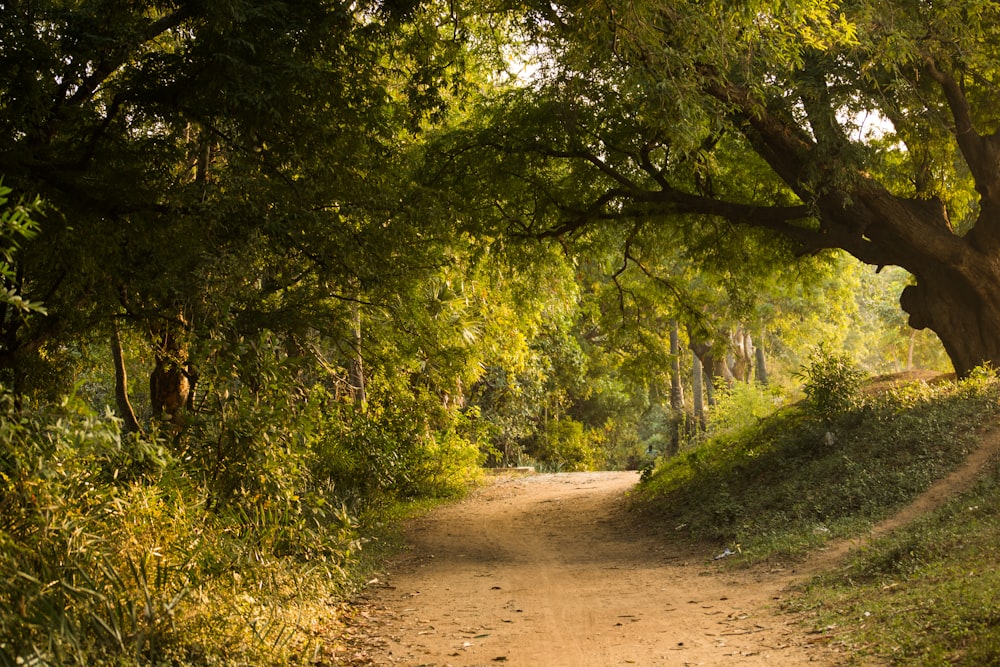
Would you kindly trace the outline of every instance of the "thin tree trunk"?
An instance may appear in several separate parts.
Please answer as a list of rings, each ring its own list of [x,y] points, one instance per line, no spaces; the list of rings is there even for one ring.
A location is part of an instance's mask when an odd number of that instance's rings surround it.
[[[731,361],[730,366],[733,379],[743,382],[748,382],[752,366],[751,346],[752,344],[742,325],[739,325],[735,331],[730,334],[731,348]]]
[[[670,404],[672,410],[676,413],[683,412],[684,408],[684,402],[683,387],[681,381],[680,362],[679,326],[676,319],[672,319],[670,325],[670,340],[671,368],[671,381]]]
[[[914,354],[917,331],[914,329],[910,331],[907,354],[906,369],[908,371],[913,370],[914,366]]]
[[[689,346],[701,363],[705,380],[704,386],[708,404],[711,408],[716,405],[716,398],[715,394],[716,384],[716,378],[719,377],[716,373],[717,367],[724,364],[717,364],[711,346],[706,343],[696,343],[692,342]]]
[[[360,306],[356,301],[352,305],[353,335],[353,355],[349,367],[351,389],[355,405],[363,412],[367,405],[362,348],[362,336]]]
[[[697,354],[693,354],[693,365],[692,386],[694,413],[695,420],[701,430],[704,430],[706,426],[706,419],[703,396],[703,383],[704,371],[702,363]]]
[[[123,422],[123,429],[125,433],[134,433],[140,431],[140,426],[130,402],[128,394],[128,383],[119,328],[116,320],[113,324],[111,340],[111,348],[115,370],[115,394],[118,413]]]
[[[715,393],[715,377],[710,373],[705,373],[705,363],[701,364],[703,368],[704,386],[707,403],[710,409],[717,405],[717,401]]]
[[[762,346],[758,345],[755,349],[755,373],[757,382],[762,385],[767,385],[769,382],[768,372],[767,370],[765,354]]]

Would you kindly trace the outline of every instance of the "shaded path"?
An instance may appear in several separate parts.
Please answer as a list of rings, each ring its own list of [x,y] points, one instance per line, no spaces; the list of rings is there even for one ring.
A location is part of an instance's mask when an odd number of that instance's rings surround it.
[[[774,607],[789,579],[782,574],[725,573],[703,553],[695,554],[656,535],[644,534],[623,508],[624,492],[638,481],[636,473],[578,473],[499,478],[462,502],[441,509],[410,527],[411,551],[397,564],[388,585],[370,590],[362,633],[375,645],[367,654],[368,665],[466,665],[573,666],[721,664],[772,665],[834,664],[827,649],[814,645],[789,616],[775,614]]]

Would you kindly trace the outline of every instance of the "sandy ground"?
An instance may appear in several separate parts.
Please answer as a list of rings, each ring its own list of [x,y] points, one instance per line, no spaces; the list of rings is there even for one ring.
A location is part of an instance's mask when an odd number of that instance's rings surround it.
[[[408,526],[409,549],[358,600],[337,665],[457,666],[488,665],[602,667],[618,665],[836,665],[848,657],[829,636],[812,632],[802,618],[780,610],[790,587],[823,570],[837,566],[857,541],[834,544],[793,569],[728,569],[708,547],[695,547],[666,533],[654,534],[625,509],[625,494],[639,479],[635,472],[604,472],[549,475],[501,475],[459,503],[442,507]],[[943,502],[954,492],[968,486],[983,465],[1000,450],[1000,437],[990,433],[965,465],[894,518],[874,528],[872,535],[882,534]]]

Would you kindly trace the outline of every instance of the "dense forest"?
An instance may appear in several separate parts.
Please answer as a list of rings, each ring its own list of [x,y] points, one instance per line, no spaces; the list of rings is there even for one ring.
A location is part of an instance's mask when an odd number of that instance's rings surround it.
[[[834,1],[614,3],[400,0],[155,0],[0,0],[0,626],[0,664],[84,663],[98,660],[248,662],[302,646],[286,636],[287,619],[346,582],[369,529],[403,500],[460,493],[482,467],[532,465],[545,470],[636,468],[796,396],[798,371],[815,359],[846,359],[874,374],[921,368],[968,374],[983,363],[1000,364],[1000,110],[995,103],[1000,10],[991,2]]]

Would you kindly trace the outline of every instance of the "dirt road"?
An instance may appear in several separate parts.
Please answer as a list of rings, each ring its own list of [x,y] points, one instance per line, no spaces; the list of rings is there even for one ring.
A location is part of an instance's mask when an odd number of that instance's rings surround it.
[[[778,609],[778,603],[797,576],[793,571],[727,573],[707,552],[677,545],[682,541],[644,531],[624,509],[624,493],[638,481],[636,472],[501,476],[460,503],[442,508],[409,527],[408,540],[412,546],[394,565],[386,580],[370,587],[354,632],[360,646],[344,661],[349,664],[427,666],[513,665],[527,667],[642,665],[835,665],[837,654]]]

